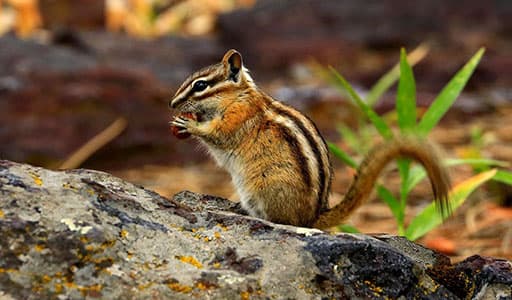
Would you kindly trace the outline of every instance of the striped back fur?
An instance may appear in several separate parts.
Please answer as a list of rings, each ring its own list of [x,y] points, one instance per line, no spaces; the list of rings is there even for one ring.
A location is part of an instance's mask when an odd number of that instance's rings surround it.
[[[276,100],[258,89],[246,68],[242,64],[241,54],[231,49],[224,56],[220,63],[204,68],[188,77],[177,91],[170,103],[171,107],[183,112],[199,113],[202,120],[213,120],[211,125],[218,124],[220,128],[209,128],[209,134],[199,137],[207,146],[210,152],[221,166],[225,167],[231,174],[236,188],[241,198],[242,205],[251,215],[282,223],[305,226],[311,226],[321,213],[327,209],[332,177],[331,165],[327,145],[314,123],[307,117],[295,109]],[[266,176],[265,171],[274,159],[274,165],[290,160],[296,173],[273,169],[273,172],[282,172],[282,176],[275,176],[265,182],[256,184],[252,178]],[[253,156],[240,153],[243,146],[231,140],[252,144],[251,151],[259,151],[260,163],[255,162]],[[277,147],[279,143],[284,143],[287,148],[273,158],[269,153],[273,153],[269,147]],[[281,137],[273,143],[268,143],[265,133]],[[288,190],[290,185],[296,187],[295,191]],[[284,205],[278,201],[291,202]],[[297,211],[290,211],[297,206]],[[279,213],[275,210],[286,210]],[[266,188],[268,192],[259,190]],[[232,108],[237,105],[237,110]]]

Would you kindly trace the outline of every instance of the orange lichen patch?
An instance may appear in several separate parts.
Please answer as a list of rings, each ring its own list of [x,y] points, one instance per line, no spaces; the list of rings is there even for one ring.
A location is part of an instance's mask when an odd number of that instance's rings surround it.
[[[153,282],[148,282],[144,284],[140,284],[136,287],[140,290],[141,290],[141,291],[146,289],[152,286],[153,284]]]
[[[43,283],[47,283],[51,281],[53,279],[48,275],[43,275],[41,279]]]
[[[56,291],[58,289],[62,291],[63,287],[65,287],[68,289],[74,289],[80,291],[83,296],[85,296],[88,294],[98,295],[101,291],[103,289],[103,285],[99,284],[92,285],[88,286],[84,286],[78,285],[74,282],[64,281],[64,284],[56,284],[55,287]]]
[[[196,281],[194,286],[199,290],[207,290],[211,289],[218,288],[218,287],[215,283],[207,281],[208,280],[198,279],[200,280]]]
[[[41,244],[36,244],[34,247],[35,251],[40,252],[44,250],[45,249],[46,249],[45,245]]]
[[[201,290],[207,290],[208,288],[208,286],[201,282],[197,282],[195,285],[195,287]]]
[[[60,283],[55,283],[54,288],[55,293],[59,294],[62,293],[63,289],[63,285]]]
[[[62,188],[67,189],[74,190],[72,191],[77,191],[78,189],[74,186],[69,183],[70,182],[66,182],[62,184]]]
[[[221,231],[227,231],[229,228],[226,226],[220,223],[219,223],[215,226],[217,226],[223,230]]]
[[[13,273],[18,271],[18,270],[11,268],[6,269],[4,268],[0,268],[0,273]]]
[[[96,285],[86,286],[77,286],[77,288],[82,294],[82,295],[86,296],[88,293],[96,295],[102,290],[103,286],[100,284],[94,284]]]
[[[0,211],[0,218],[4,218],[5,214],[4,213],[1,209]]]
[[[145,262],[141,265],[139,266],[143,269],[141,270],[147,271],[151,270],[151,267],[149,263],[147,262]]]
[[[100,271],[100,272],[108,275],[112,275],[113,274],[111,270],[112,269],[106,268],[101,270]]]
[[[313,294],[313,290],[311,288],[304,286],[306,285],[301,284],[300,283],[297,287],[305,292],[309,294]],[[260,290],[259,292],[261,292]]]
[[[191,256],[176,256],[176,258],[185,263],[191,264],[192,265],[199,269],[203,268],[203,266],[198,260]]]
[[[44,250],[45,248],[46,250],[46,246],[42,244],[37,244],[34,246],[34,250],[37,250],[35,251],[40,252]]]
[[[374,285],[374,284],[367,280],[365,280],[364,283],[373,291],[376,296],[380,296],[382,294],[383,290],[382,288]]]
[[[35,184],[39,186],[42,186],[43,182],[41,178],[37,174],[33,173],[29,173],[32,178],[33,179]]]
[[[84,236],[80,236],[80,238],[79,238],[82,243],[84,243],[84,244],[89,242],[88,238]]]
[[[120,234],[121,238],[127,238],[129,234],[129,232],[123,229],[123,230],[120,231]]]
[[[137,277],[137,272],[133,271],[131,271],[128,275],[129,277],[135,280],[136,278],[137,280],[138,275]]]
[[[179,283],[168,283],[167,285],[171,290],[182,293],[187,293],[191,292],[193,288],[191,286],[183,285]]]
[[[43,291],[43,287],[41,286],[33,286],[32,289],[33,292],[36,293],[41,293]]]
[[[114,260],[111,258],[105,257],[101,257],[103,258],[91,259],[91,263],[92,262],[96,265],[97,269],[103,269],[110,266],[114,264]]]
[[[95,247],[92,245],[86,245],[85,248],[86,251],[90,252],[94,251]]]
[[[200,227],[198,228],[192,228],[191,230],[193,233],[201,231],[204,231],[204,227]]]
[[[215,264],[214,262],[212,266],[217,269],[218,269],[222,266],[221,265],[219,262],[215,262]]]
[[[182,226],[179,226],[175,224],[171,224],[168,226],[170,226],[176,229],[176,230],[181,232],[185,230]]]
[[[214,235],[216,239],[220,239],[221,237],[220,233],[219,232],[215,232]]]
[[[244,300],[249,300],[250,298],[250,293],[247,291],[243,291],[245,292],[241,292],[240,295],[241,299]]]
[[[111,241],[106,241],[102,243],[100,247],[103,249],[110,248],[114,246],[116,242],[116,240],[109,240]]]
[[[105,249],[110,248],[114,246],[116,242],[115,240],[110,240],[112,241],[106,241],[104,242],[99,245],[94,243],[90,244],[84,246],[84,248],[87,252],[84,254],[77,254],[78,258],[79,258],[83,261],[92,261],[94,262],[90,255],[93,255],[99,253],[103,253]],[[80,241],[85,244],[89,241],[86,237],[80,237]]]

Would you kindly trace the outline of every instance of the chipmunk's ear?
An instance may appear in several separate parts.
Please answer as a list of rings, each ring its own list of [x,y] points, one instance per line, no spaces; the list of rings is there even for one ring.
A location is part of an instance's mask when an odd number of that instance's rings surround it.
[[[238,81],[240,77],[239,75],[242,68],[243,67],[242,58],[241,54],[237,51],[233,49],[227,51],[222,60],[223,63],[229,75],[229,79],[236,82]]]

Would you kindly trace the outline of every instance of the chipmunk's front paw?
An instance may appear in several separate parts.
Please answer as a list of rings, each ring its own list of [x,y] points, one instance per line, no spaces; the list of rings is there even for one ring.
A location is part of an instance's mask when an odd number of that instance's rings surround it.
[[[178,138],[183,139],[187,138],[192,134],[194,134],[194,128],[197,128],[198,123],[195,119],[186,117],[187,116],[177,116],[170,122],[171,128],[173,135],[177,137]]]
[[[187,132],[187,129],[192,126],[192,122],[196,122],[194,120],[180,116],[177,116],[172,122],[171,120],[171,125],[175,126],[179,128],[180,128],[180,132]]]

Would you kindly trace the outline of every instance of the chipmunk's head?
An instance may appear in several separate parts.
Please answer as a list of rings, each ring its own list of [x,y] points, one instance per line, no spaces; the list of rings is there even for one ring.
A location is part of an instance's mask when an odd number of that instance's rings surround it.
[[[220,101],[231,98],[235,99],[243,90],[255,86],[247,70],[243,65],[241,54],[235,50],[231,49],[224,56],[221,62],[202,69],[188,77],[180,87],[173,98],[169,103],[169,106],[183,112],[189,112],[201,114],[207,119],[219,105]]]

